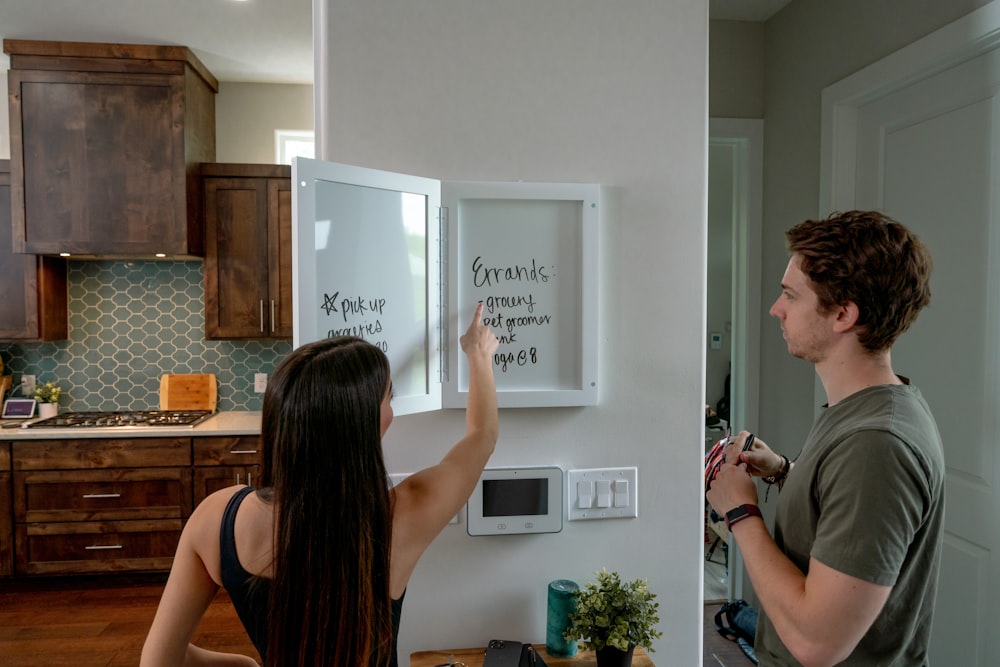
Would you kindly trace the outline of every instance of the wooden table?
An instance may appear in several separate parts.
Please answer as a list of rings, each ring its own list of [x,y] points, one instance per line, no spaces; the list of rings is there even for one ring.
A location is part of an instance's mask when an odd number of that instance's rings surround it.
[[[486,648],[477,648],[448,649],[413,652],[410,657],[410,667],[435,667],[439,665],[447,665],[452,657],[455,663],[464,663],[468,667],[482,667],[484,659],[483,655]],[[548,667],[596,666],[596,657],[593,651],[578,652],[576,656],[564,658],[550,656],[546,650],[545,644],[534,644],[535,649],[540,655]],[[635,647],[632,663],[633,667],[656,667],[642,647]]]

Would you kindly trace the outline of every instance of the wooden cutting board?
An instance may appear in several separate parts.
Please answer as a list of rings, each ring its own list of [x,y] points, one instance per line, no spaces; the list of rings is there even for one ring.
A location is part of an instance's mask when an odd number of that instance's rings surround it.
[[[164,374],[161,378],[159,397],[161,410],[206,410],[215,411],[217,400],[217,383],[215,374]]]

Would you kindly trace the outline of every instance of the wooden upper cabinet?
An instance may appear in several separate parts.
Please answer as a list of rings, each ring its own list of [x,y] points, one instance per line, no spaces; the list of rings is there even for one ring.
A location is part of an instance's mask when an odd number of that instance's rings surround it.
[[[50,255],[66,252],[84,256],[192,258],[204,255],[196,164],[215,160],[215,96],[219,84],[188,48],[150,45],[126,45],[4,40],[4,49],[11,57],[9,80],[14,251]]]
[[[12,252],[10,167],[8,160],[0,160],[0,341],[15,341],[62,340],[68,337],[66,262],[63,258],[18,254]]]
[[[286,339],[292,337],[291,171],[288,165],[238,164],[206,164],[201,166],[206,240],[205,273],[206,339]]]

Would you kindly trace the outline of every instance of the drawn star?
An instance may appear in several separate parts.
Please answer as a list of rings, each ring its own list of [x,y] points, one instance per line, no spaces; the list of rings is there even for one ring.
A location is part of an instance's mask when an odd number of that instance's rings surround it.
[[[338,292],[331,296],[324,293],[324,302],[321,307],[325,311],[328,316],[333,312],[338,312],[335,306],[335,301],[339,294],[339,290]]]

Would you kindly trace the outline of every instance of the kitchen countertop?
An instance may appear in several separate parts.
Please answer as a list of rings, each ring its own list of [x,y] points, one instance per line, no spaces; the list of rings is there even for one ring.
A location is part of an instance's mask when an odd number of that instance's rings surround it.
[[[261,411],[231,411],[218,413],[193,427],[183,426],[129,426],[107,427],[17,428],[0,430],[0,441],[9,441],[99,438],[181,437],[225,436],[236,435],[260,435]]]

